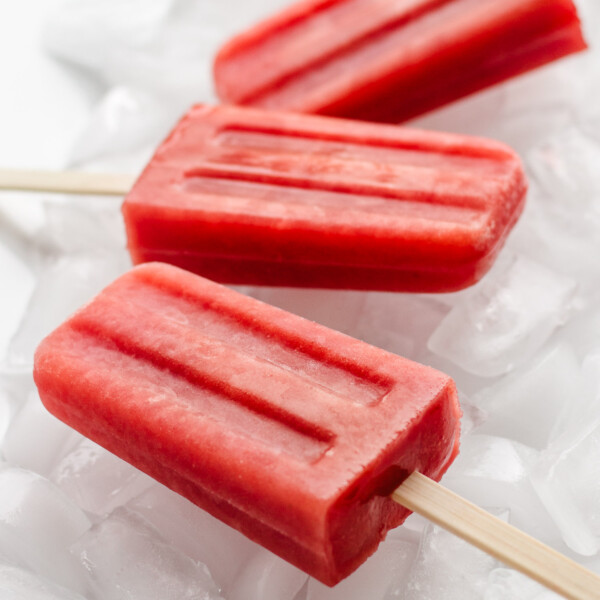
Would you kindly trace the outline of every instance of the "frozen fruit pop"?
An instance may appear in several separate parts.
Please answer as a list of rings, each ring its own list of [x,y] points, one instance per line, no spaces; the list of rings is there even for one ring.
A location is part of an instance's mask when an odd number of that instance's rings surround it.
[[[438,480],[457,454],[460,409],[452,380],[442,373],[391,354],[171,266],[148,263],[124,275],[42,342],[36,353],[34,377],[44,404],[57,417],[230,525],[326,583],[333,584],[351,572],[372,553],[388,529],[401,523],[410,512],[387,496],[414,469]]]
[[[527,183],[519,159],[512,150],[497,142],[473,137],[316,116],[271,112],[246,108],[196,106],[181,121],[158,150],[124,201],[123,210],[131,256],[134,262],[166,261],[222,283],[432,292],[453,291],[473,284],[489,269],[523,207]]]
[[[586,48],[575,6],[570,0],[303,0],[234,38],[221,49],[215,61],[214,72],[217,91],[222,101],[262,108],[324,114],[375,121],[396,122],[404,121],[489,86],[564,56]]]

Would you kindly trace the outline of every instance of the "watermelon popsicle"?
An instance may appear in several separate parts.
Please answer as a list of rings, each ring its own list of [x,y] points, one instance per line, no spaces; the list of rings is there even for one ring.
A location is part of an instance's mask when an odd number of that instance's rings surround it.
[[[453,382],[448,376],[371,346],[166,264],[147,264],[124,275],[47,338],[36,352],[34,377],[45,406],[60,419],[281,556],[330,585],[349,574],[372,553],[387,530],[401,523],[410,512],[387,496],[414,469],[438,480],[457,454],[460,409]]]
[[[573,0],[365,0],[302,0],[234,38],[221,49],[214,63],[214,78],[221,101],[269,109],[314,113],[385,122],[401,122],[446,104],[464,96],[562,57],[586,48]]]
[[[223,283],[430,292],[445,292],[463,288],[477,282],[490,267],[523,208],[527,184],[518,156],[504,144],[479,138],[322,117],[231,107],[196,106],[183,118],[160,148],[124,200],[123,209],[129,248],[134,263],[157,261],[167,262]]]

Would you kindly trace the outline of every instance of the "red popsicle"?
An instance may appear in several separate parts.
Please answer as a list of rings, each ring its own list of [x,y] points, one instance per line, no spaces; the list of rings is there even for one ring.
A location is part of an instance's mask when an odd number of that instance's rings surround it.
[[[124,275],[42,342],[36,353],[34,377],[45,406],[60,419],[289,561],[328,584],[334,584],[361,564],[375,549],[389,528],[400,525],[410,512],[387,497],[415,469],[438,480],[458,453],[459,410],[453,381],[445,375],[260,302],[172,266],[149,263]]]
[[[221,49],[215,61],[214,72],[217,91],[222,101],[269,109],[297,111],[385,122],[401,122],[446,104],[464,96],[562,57],[586,48],[573,0],[303,0],[234,38]]]
[[[322,117],[271,112],[243,108],[197,106],[188,113],[161,146],[125,200],[123,208],[130,252],[134,262],[166,261],[223,283],[433,292],[453,291],[475,283],[490,267],[523,208],[527,183],[518,156],[503,144],[479,138]]]

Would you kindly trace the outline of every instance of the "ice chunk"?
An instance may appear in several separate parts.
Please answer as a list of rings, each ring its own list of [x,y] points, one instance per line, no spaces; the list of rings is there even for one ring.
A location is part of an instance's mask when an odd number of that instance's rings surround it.
[[[524,216],[515,229],[508,245],[512,250],[520,253],[568,277],[576,280],[582,290],[594,293],[600,278],[600,265],[596,259],[597,249],[596,232],[600,223],[598,217],[591,209],[593,205],[587,211],[573,199],[568,197],[553,198],[532,184]]]
[[[105,600],[124,600],[156,598],[176,598],[180,600],[217,600],[220,596],[207,568],[168,545],[142,517],[123,508],[119,508],[103,521],[93,527],[72,546],[72,552],[80,558],[88,573],[90,587],[98,598]]]
[[[122,166],[124,157],[132,153],[144,152],[135,171],[139,171],[149,159],[153,149],[166,135],[173,124],[172,116],[164,104],[152,95],[136,89],[125,86],[117,86],[109,91],[95,110],[86,129],[81,135],[73,149],[70,163],[78,164],[105,158],[112,154],[110,161],[118,161]],[[127,162],[126,167],[134,167]],[[119,168],[124,171],[125,166]]]
[[[560,596],[543,587],[531,579],[513,570],[504,568],[497,568],[490,574],[483,599],[484,600],[513,600],[517,598],[520,600],[561,600],[563,596]]]
[[[508,509],[510,523],[545,542],[553,544],[560,543],[560,536],[532,487],[529,476],[530,467],[539,457],[536,451],[506,439],[492,436],[472,434],[462,440],[461,451],[455,462],[444,478],[444,485],[458,494],[484,508],[493,507]]]
[[[220,33],[206,18],[193,18],[189,10],[195,3],[176,2],[172,0],[159,0],[148,5],[144,0],[109,0],[99,3],[93,0],[70,1],[53,14],[46,24],[44,35],[45,46],[54,55],[72,62],[92,71],[108,86],[117,86],[125,83],[134,88],[156,95],[170,96],[174,118],[193,102],[212,100],[211,85],[210,56],[218,44],[214,37]]]
[[[115,508],[125,503],[155,483],[153,480],[124,461],[89,440],[84,439],[60,461],[53,470],[50,479],[82,508],[87,511],[99,515],[111,512]]]
[[[0,469],[0,553],[40,574],[60,584],[78,591],[83,590],[83,574],[77,563],[67,549],[90,525],[90,521],[82,511],[47,480],[36,474],[25,470],[14,468]]]
[[[33,356],[35,349],[41,340],[78,308],[124,271],[127,263],[125,258],[90,255],[62,256],[56,259],[50,259],[45,269],[40,275],[34,292],[30,300],[26,316],[20,325],[9,347],[7,358],[8,365],[12,367],[30,367],[33,363]]]
[[[11,404],[8,397],[8,395],[0,386],[0,449],[3,443],[4,437],[9,427],[11,419],[11,412],[12,414]]]
[[[364,306],[367,295],[363,292],[316,289],[301,289],[261,287],[248,289],[250,295],[260,300],[347,334],[352,332],[360,315],[364,314]]]
[[[575,127],[569,127],[553,137],[548,139],[532,150],[528,158],[528,162],[539,185],[551,196],[561,200],[565,211],[572,211],[574,203],[579,203],[584,210],[589,208],[593,201],[600,196],[600,173],[597,168],[600,161],[600,144]]]
[[[589,306],[582,310],[570,320],[560,332],[560,339],[571,346],[581,361],[588,353],[595,352],[600,346],[600,307],[596,299],[592,297]]]
[[[449,309],[444,303],[430,296],[419,296],[412,294],[401,294],[372,292],[367,295],[366,300],[358,317],[356,327],[352,332],[354,336],[394,353],[416,360],[425,352],[425,341],[429,335],[438,325]]]
[[[45,476],[49,475],[58,460],[80,441],[81,436],[49,413],[44,407],[36,391],[31,391],[27,401],[15,417],[7,434],[2,449],[2,453],[10,464],[34,471]]]
[[[101,258],[108,264],[106,269],[112,265],[117,265],[123,269],[129,266],[126,250],[126,236],[122,217],[120,212],[121,200],[116,198],[96,197],[88,196],[84,198],[71,197],[64,202],[49,203],[46,207],[47,225],[44,232],[44,243],[52,253],[69,253],[76,264],[83,253],[89,254],[91,259]],[[85,279],[89,279],[87,272]]]
[[[561,532],[564,540],[571,549],[583,555],[594,555],[600,550],[600,420],[596,419],[595,427],[590,427],[588,432],[581,432],[579,440],[565,436],[556,441],[542,456],[532,473],[532,481],[542,501]]]
[[[313,579],[309,581],[308,587],[307,600],[363,600],[367,598],[371,600],[379,600],[383,598],[401,597],[418,550],[418,545],[415,539],[410,540],[407,535],[403,539],[389,538],[382,543],[375,554],[353,574],[333,588],[328,587]]]
[[[575,289],[573,280],[556,274],[543,266],[518,256],[506,269],[483,281],[455,307],[449,313],[429,339],[429,349],[457,364],[467,371],[482,376],[489,377],[506,373],[529,358],[542,345],[564,318]]]
[[[293,600],[308,578],[306,574],[265,549],[260,549],[256,551],[237,575],[227,596],[228,600]]]
[[[403,600],[468,600],[480,600],[484,592],[488,575],[498,564],[493,558],[437,526],[429,525],[424,534],[416,561],[409,578]]]
[[[584,402],[585,394],[579,362],[570,344],[554,345],[538,356],[534,362],[514,372],[492,387],[483,390],[472,400],[489,415],[487,421],[478,429],[478,433],[484,433],[508,438],[537,449],[542,449],[563,430],[568,414],[576,409]]]
[[[10,293],[0,293],[0,313],[2,317],[0,321],[0,359],[4,356],[4,351],[24,312],[24,308],[34,288],[34,280],[32,271],[22,258],[0,242],[0,269],[6,290],[10,290]],[[0,228],[0,235],[3,229]]]
[[[180,496],[157,483],[128,504],[128,508],[141,515],[156,528],[170,545],[195,560],[207,565],[217,584],[226,593],[239,570],[260,547],[247,539],[242,534],[218,520]]]
[[[85,600],[85,598],[79,594],[56,584],[48,580],[41,578],[26,570],[12,565],[0,563],[0,597],[3,600]]]
[[[143,0],[110,0],[100,3],[90,0],[73,0],[63,4],[57,12],[49,17],[45,30],[45,41],[47,46],[62,57],[78,62],[83,66],[101,70],[111,59],[115,59],[114,53],[123,48],[141,48],[155,38],[175,0],[158,0],[149,4]]]

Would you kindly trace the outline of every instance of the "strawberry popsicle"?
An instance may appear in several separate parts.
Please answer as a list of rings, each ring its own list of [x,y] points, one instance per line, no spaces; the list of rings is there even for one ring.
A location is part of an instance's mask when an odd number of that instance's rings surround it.
[[[410,511],[389,499],[389,494],[415,469],[438,481],[457,453],[460,411],[453,382],[444,374],[353,339],[169,265],[147,263],[121,277],[44,340],[36,352],[34,375],[43,403],[57,417],[253,539],[331,586],[354,570],[373,552],[388,529],[401,524]]]
[[[194,106],[163,143],[124,201],[123,211],[133,263],[157,261],[167,262],[223,283],[430,292],[454,291],[475,283],[489,269],[523,207],[527,183],[518,156],[502,143],[468,136],[406,129],[400,127],[315,116],[262,111],[249,108]]]
[[[586,48],[575,6],[570,0],[302,0],[233,39],[222,48],[215,60],[214,74],[218,95],[225,102],[270,109],[314,113],[385,122],[401,122],[446,104],[464,96],[562,57]]]

